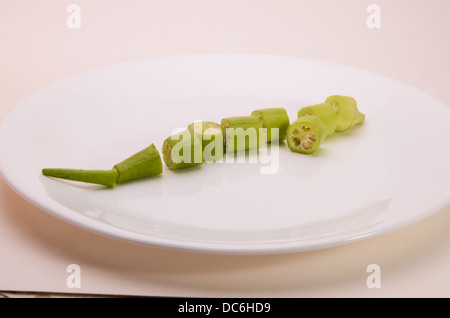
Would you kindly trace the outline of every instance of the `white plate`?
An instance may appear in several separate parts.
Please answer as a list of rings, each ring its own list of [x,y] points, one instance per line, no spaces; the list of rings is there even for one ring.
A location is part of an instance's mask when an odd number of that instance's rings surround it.
[[[280,253],[324,248],[375,236],[403,227],[427,216],[448,204],[450,196],[450,112],[448,107],[424,93],[397,81],[367,71],[334,64],[297,58],[255,55],[198,55],[166,57],[134,61],[85,72],[49,86],[22,102],[5,117],[0,126],[0,170],[8,184],[26,199],[47,212],[79,227],[118,239],[170,248],[219,253]],[[195,120],[219,121],[224,117],[250,114],[253,109],[267,107],[285,107],[292,121],[301,107],[317,103],[334,94],[352,95],[358,101],[360,110],[367,115],[365,124],[348,132],[332,135],[313,156],[292,153],[285,146],[271,156],[273,173],[266,173],[271,164],[258,159],[256,163],[215,163],[178,173],[165,169],[162,176],[121,185],[111,189],[43,177],[40,169],[47,167],[106,169],[152,143],[160,150],[163,140],[177,128],[183,127]]]

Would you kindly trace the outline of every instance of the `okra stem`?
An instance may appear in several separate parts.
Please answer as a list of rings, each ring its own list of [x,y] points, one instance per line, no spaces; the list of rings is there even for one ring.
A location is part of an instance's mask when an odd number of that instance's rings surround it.
[[[116,183],[117,174],[115,170],[91,170],[75,169],[53,168],[44,168],[42,171],[43,175],[50,177],[82,182],[103,185],[113,187]]]

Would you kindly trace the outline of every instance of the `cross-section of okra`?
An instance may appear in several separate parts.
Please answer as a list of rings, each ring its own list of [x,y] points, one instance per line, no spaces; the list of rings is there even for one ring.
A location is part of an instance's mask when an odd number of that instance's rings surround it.
[[[327,128],[319,118],[319,117],[312,115],[307,115],[299,118],[295,121],[288,127],[287,132],[286,138],[288,146],[292,151],[304,154],[312,154],[318,149],[319,145],[325,141],[327,134]]]

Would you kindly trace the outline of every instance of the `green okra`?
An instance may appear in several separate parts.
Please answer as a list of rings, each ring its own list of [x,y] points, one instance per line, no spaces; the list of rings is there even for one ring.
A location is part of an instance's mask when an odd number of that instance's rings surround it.
[[[353,126],[358,124],[362,124],[360,123],[364,122],[365,118],[365,114],[364,114],[359,111],[358,111],[356,119],[353,125]]]
[[[267,140],[265,131],[266,131],[258,117],[254,116],[239,116],[235,117],[231,117],[222,119],[221,124],[223,131],[225,150],[227,152],[234,152],[260,148],[262,143],[265,144]]]
[[[224,153],[224,146],[226,152],[235,152],[245,150],[256,149],[263,146],[268,142],[282,141],[286,139],[288,146],[292,151],[307,154],[313,154],[327,137],[335,132],[345,131],[357,124],[361,124],[365,119],[365,115],[358,110],[356,99],[349,96],[335,95],[329,97],[322,103],[302,108],[298,112],[298,118],[291,125],[285,108],[270,108],[254,110],[250,116],[243,116],[224,118],[219,124],[212,122],[196,122],[189,125],[187,129],[180,133],[173,135],[165,139],[162,147],[162,159],[158,151],[153,144],[130,157],[116,164],[109,170],[96,170],[53,168],[43,168],[42,173],[46,176],[69,180],[103,185],[113,187],[119,183],[163,173],[162,160],[171,171],[200,165],[205,161],[220,159]]]
[[[188,130],[196,135],[202,142],[203,158],[206,162],[216,161],[223,157],[224,140],[222,128],[219,124],[213,122],[207,121],[199,121],[188,125]]]
[[[339,118],[338,113],[336,109],[332,104],[328,102],[317,104],[310,106],[304,107],[299,110],[297,114],[299,118],[303,116],[312,115],[317,116],[323,123],[327,129],[327,135],[331,135],[335,133],[337,126],[339,122]]]
[[[363,122],[365,118],[365,115],[359,112],[357,106],[357,102],[353,97],[340,95],[334,95],[328,97],[325,102],[329,102],[336,111],[338,115],[338,123],[336,127],[336,132],[342,132],[348,130],[354,126],[355,124],[359,124]]]
[[[161,157],[159,153],[154,144],[144,149],[130,157],[117,164],[113,168],[117,174],[117,183],[120,183],[149,176],[157,175],[163,172]]]
[[[295,121],[288,127],[287,132],[286,138],[288,146],[292,151],[304,154],[311,154],[315,152],[318,148],[325,140],[327,136],[327,129],[319,117],[312,115],[307,115],[299,118]]]
[[[93,170],[77,169],[55,168],[46,168],[42,169],[42,173],[46,176],[81,182],[90,183],[114,187],[116,183],[121,183],[132,180],[160,174],[163,172],[161,158],[159,153],[154,144],[151,144],[150,146],[117,164],[110,170]]]
[[[114,169],[108,170],[92,170],[76,169],[54,168],[45,168],[41,170],[44,176],[52,177],[74,181],[97,184],[112,187],[116,184],[117,180],[117,174]]]
[[[175,134],[165,139],[162,148],[162,153],[163,159],[166,165],[170,170],[174,170],[192,167],[200,165],[203,163],[203,154],[202,143],[199,137],[192,131],[187,129],[182,132]]]
[[[272,142],[276,140],[281,141],[285,140],[286,135],[286,131],[290,123],[288,115],[284,108],[266,108],[264,109],[259,109],[252,112],[251,115],[259,118],[263,127],[267,129],[267,142]],[[273,131],[276,134],[272,135]]]

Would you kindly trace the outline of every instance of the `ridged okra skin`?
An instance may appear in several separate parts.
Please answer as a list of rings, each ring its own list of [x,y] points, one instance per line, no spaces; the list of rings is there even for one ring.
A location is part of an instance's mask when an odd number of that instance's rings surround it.
[[[188,125],[188,130],[196,135],[202,142],[203,158],[205,162],[212,162],[220,160],[223,156],[224,150],[224,139],[222,127],[218,124],[214,122],[206,121],[201,121],[199,122],[195,122]]]
[[[222,119],[221,122],[224,138],[225,148],[225,152],[236,152],[259,148],[261,146],[266,144],[267,140],[266,132],[259,118],[255,116],[237,116]]]
[[[251,115],[259,118],[264,128],[268,129],[267,130],[267,142],[271,143],[276,141],[280,142],[285,140],[286,136],[286,131],[290,123],[289,117],[285,108],[265,108],[263,109],[254,110]]]
[[[327,136],[327,128],[319,118],[319,117],[312,115],[307,115],[299,118],[290,125],[287,130],[287,134],[286,138],[288,146],[292,151],[304,154],[311,154],[315,152],[318,148],[325,140]]]
[[[163,170],[161,157],[155,145],[151,144],[150,146],[144,149],[119,163],[113,166],[117,173],[117,183],[120,183],[145,177],[161,174]]]
[[[185,131],[173,135],[165,139],[162,148],[162,153],[163,159],[167,167],[171,170],[183,169],[200,165],[203,163],[203,155],[202,142],[194,132],[187,129]]]
[[[340,95],[332,95],[327,98],[325,102],[329,102],[336,111],[338,115],[338,123],[336,129],[337,132],[343,132],[352,128],[355,124],[360,123],[364,120],[365,116],[358,111],[357,102],[353,97]]]
[[[338,113],[336,108],[332,106],[332,104],[328,102],[323,102],[325,103],[321,103],[309,106],[304,107],[299,110],[297,114],[299,118],[309,115],[313,115],[318,117],[323,123],[327,129],[327,136],[334,134],[339,122],[339,118]]]

